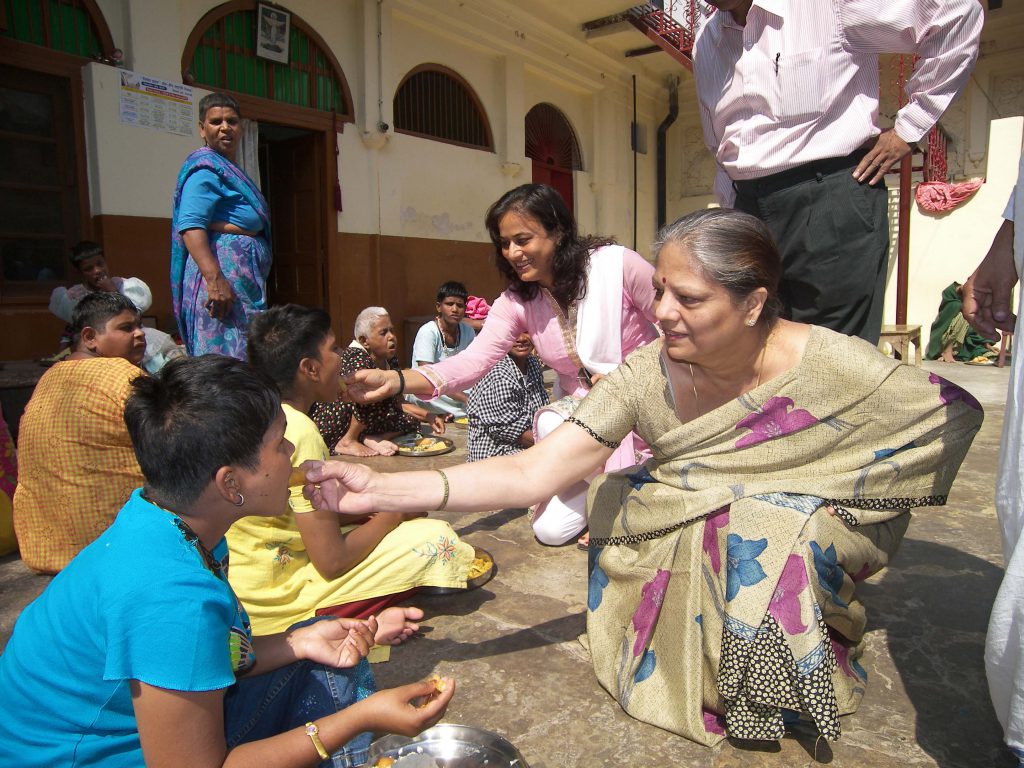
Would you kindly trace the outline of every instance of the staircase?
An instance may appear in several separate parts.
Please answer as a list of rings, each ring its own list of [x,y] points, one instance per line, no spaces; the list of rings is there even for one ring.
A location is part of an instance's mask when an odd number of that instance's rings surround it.
[[[647,36],[658,47],[667,53],[679,63],[692,72],[692,50],[699,13],[696,0],[669,0],[663,8],[650,2],[631,8],[623,14],[624,19]]]

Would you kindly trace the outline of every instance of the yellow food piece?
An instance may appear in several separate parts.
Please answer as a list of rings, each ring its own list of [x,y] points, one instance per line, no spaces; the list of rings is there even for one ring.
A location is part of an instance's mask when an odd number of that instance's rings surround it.
[[[490,559],[478,557],[473,560],[467,573],[467,579],[473,579],[482,575],[491,569],[493,563]]]
[[[300,467],[298,468],[293,468],[290,474],[288,482],[289,487],[303,486],[307,483],[306,474],[306,470]]]
[[[430,437],[425,437],[416,441],[415,445],[416,449],[421,450],[427,449],[433,447],[436,441]]]
[[[395,764],[395,759],[389,756],[385,756],[378,759],[373,768],[390,768]]]
[[[433,684],[438,693],[444,692],[446,689],[446,682],[436,673],[432,673],[427,679],[427,681]]]

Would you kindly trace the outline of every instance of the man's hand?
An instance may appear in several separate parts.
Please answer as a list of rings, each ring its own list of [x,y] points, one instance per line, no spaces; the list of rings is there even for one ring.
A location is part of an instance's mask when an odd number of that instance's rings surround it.
[[[962,314],[972,327],[987,338],[997,338],[997,329],[1011,334],[1014,330],[1016,317],[1012,311],[1011,302],[1012,291],[1019,278],[1013,258],[1012,249],[1014,230],[1014,222],[1006,220],[999,229],[987,254],[973,274],[967,279],[962,288]]]
[[[894,130],[890,129],[881,133],[872,148],[859,163],[853,172],[853,177],[859,182],[867,181],[869,185],[874,185],[883,180],[885,174],[895,167],[901,160],[911,152],[910,146],[896,134]]]

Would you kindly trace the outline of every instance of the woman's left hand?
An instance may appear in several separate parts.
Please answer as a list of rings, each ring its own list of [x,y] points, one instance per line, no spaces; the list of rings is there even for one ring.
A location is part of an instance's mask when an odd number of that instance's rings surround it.
[[[322,620],[294,630],[287,637],[297,659],[305,659],[332,667],[347,668],[354,666],[365,656],[374,643],[374,637],[377,630],[377,620],[372,617],[368,620],[351,619],[343,618]]]
[[[304,496],[318,509],[325,509],[344,515],[367,516],[377,511],[373,504],[369,490],[370,484],[377,473],[363,465],[339,461],[307,462],[303,465],[307,470],[307,484],[303,489]]]

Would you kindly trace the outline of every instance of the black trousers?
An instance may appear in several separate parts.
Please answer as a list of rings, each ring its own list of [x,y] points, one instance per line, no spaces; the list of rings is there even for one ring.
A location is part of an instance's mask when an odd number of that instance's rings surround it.
[[[734,182],[737,192],[735,208],[761,218],[768,226],[782,255],[783,273],[780,295],[792,320],[824,326],[877,344],[880,334],[889,249],[888,197],[884,183],[873,187],[853,180],[852,171],[865,151],[860,150],[847,157],[822,160],[755,180]]]

